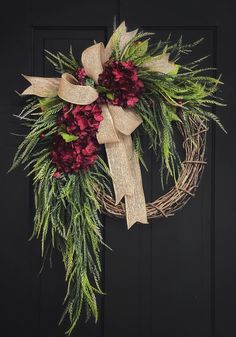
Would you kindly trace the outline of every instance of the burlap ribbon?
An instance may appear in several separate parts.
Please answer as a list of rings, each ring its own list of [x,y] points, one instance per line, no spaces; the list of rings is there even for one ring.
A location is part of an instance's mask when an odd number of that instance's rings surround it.
[[[147,223],[146,207],[139,163],[137,156],[134,151],[131,136],[132,132],[142,123],[141,117],[131,109],[123,109],[122,107],[103,104],[102,109],[103,120],[100,124],[97,136],[98,142],[105,145],[109,166],[111,173],[115,194],[116,204],[120,202],[123,197],[125,198],[126,215],[128,229],[136,222]],[[27,76],[23,75],[31,84],[22,94],[25,95],[36,95],[40,97],[51,97],[58,96],[67,102],[83,105],[90,104],[98,98],[98,93],[94,87],[79,85],[75,77],[65,72],[60,78],[47,78]],[[113,47],[113,39],[119,33],[119,38],[120,48],[123,48],[138,31],[128,32],[127,33],[125,23],[122,23],[113,34],[105,48],[103,43],[97,43],[82,52],[82,63],[87,75],[97,83],[99,74],[102,73],[104,63],[110,58]]]
[[[131,134],[142,122],[141,117],[131,109],[123,109],[122,107],[103,104],[102,109],[103,120],[100,124],[97,136],[98,142],[105,145],[109,166],[111,172],[117,205],[124,196],[125,201],[127,224],[129,229],[136,222],[147,223],[146,207],[140,168],[138,159],[133,149]],[[79,85],[75,77],[68,73],[64,73],[60,78],[47,78],[27,76],[23,75],[31,84],[22,94],[25,95],[36,95],[40,97],[51,97],[58,96],[65,101],[76,104],[85,105],[90,104],[98,98],[98,93],[94,87]],[[112,54],[113,46],[114,41],[118,42],[121,51],[127,44],[136,35],[138,30],[127,32],[125,21],[120,24],[104,48],[103,43],[97,43],[82,52],[82,63],[87,75],[97,83],[99,74],[103,72],[103,65],[108,61]],[[176,64],[169,62],[169,54],[163,54],[155,57],[150,57],[142,66],[147,68],[152,71],[160,72],[165,74],[176,71]]]

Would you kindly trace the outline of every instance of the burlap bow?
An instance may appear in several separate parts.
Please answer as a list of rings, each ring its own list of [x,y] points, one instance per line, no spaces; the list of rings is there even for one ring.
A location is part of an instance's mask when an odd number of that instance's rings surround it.
[[[142,123],[142,119],[137,113],[130,109],[124,109],[119,106],[115,106],[108,104],[103,104],[102,109],[103,120],[100,124],[97,136],[98,142],[105,145],[109,166],[111,172],[117,205],[124,196],[125,201],[127,225],[129,229],[136,222],[147,223],[146,207],[140,168],[139,161],[134,151],[131,136],[132,132]],[[75,77],[69,73],[65,73],[59,78],[47,78],[27,76],[23,75],[31,84],[22,94],[25,95],[36,95],[40,97],[51,97],[58,96],[65,101],[76,104],[85,105],[90,104],[98,98],[98,93],[96,89],[90,86],[85,86],[79,85]],[[97,83],[99,74],[103,72],[103,66],[109,59],[112,53],[114,38],[118,42],[121,51],[136,34],[138,30],[128,32],[124,21],[115,31],[105,47],[102,43],[97,43],[83,51],[81,61],[87,75]],[[143,66],[153,71],[167,73],[175,69],[175,65],[168,61],[169,54],[165,54],[157,57],[150,58]]]
[[[108,105],[103,104],[102,109],[103,120],[100,124],[97,136],[98,142],[105,145],[110,170],[113,182],[116,204],[120,202],[123,197],[125,198],[126,215],[128,229],[136,222],[147,223],[146,207],[144,193],[142,183],[139,161],[134,151],[131,136],[132,132],[142,123],[141,117],[136,113],[130,109],[124,109],[118,106]],[[92,104],[98,97],[98,93],[95,88],[88,86],[83,86],[79,85],[75,77],[68,73],[64,73],[60,78],[44,78],[40,77],[24,76],[31,84],[22,94],[25,95],[36,95],[40,97],[51,97],[58,96],[67,102],[83,105]],[[99,74],[102,73],[104,63],[109,60],[112,52],[114,35],[119,34],[120,47],[123,48],[138,31],[126,32],[126,27],[123,22],[112,35],[105,49],[103,43],[97,43],[83,51],[81,61],[87,75],[97,83]]]

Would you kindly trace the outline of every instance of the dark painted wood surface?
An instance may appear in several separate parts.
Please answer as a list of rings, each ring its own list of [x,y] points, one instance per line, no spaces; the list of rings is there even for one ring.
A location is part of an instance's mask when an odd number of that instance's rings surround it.
[[[28,337],[60,337],[64,335],[64,326],[57,327],[65,288],[63,269],[59,256],[55,254],[53,258],[53,270],[47,265],[43,274],[38,276],[41,263],[39,244],[27,241],[32,229],[33,208],[31,183],[20,169],[10,175],[6,174],[18,140],[8,133],[22,131],[11,114],[17,113],[22,105],[21,101],[14,93],[14,89],[21,90],[27,85],[19,73],[53,76],[52,67],[44,60],[44,49],[66,51],[71,43],[77,56],[95,40],[106,41],[112,30],[113,15],[117,15],[118,20],[126,20],[130,29],[139,27],[156,33],[156,39],[164,38],[171,32],[174,38],[182,34],[185,41],[192,41],[204,36],[205,40],[196,50],[194,57],[212,54],[205,65],[218,67],[225,83],[223,96],[228,104],[227,108],[216,110],[229,132],[228,137],[213,126],[209,132],[207,153],[208,165],[196,197],[179,213],[173,218],[153,221],[150,225],[136,225],[128,232],[124,221],[104,217],[104,234],[106,242],[113,248],[113,252],[103,251],[103,266],[102,283],[107,294],[100,302],[100,320],[96,326],[91,320],[88,324],[82,323],[72,336],[110,337],[236,337],[236,325],[234,317],[236,296],[235,243],[236,238],[234,197],[235,183],[235,140],[234,125],[236,118],[234,70],[235,48],[233,44],[234,16],[233,1],[199,1],[194,3],[184,0],[176,2],[132,1],[44,1],[26,1],[14,4],[7,2],[1,5],[1,72],[2,76],[0,117],[1,125],[1,215],[1,299],[2,309],[1,322],[5,337],[21,336]],[[142,173],[147,201],[162,193],[155,160],[147,149],[145,156],[150,169],[148,174]]]

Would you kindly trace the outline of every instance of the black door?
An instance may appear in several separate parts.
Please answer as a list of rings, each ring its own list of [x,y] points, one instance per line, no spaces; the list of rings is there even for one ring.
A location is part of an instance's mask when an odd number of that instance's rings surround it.
[[[54,76],[52,69],[45,60],[44,49],[66,52],[71,43],[77,55],[94,41],[106,41],[112,31],[113,15],[117,16],[118,21],[125,19],[130,30],[137,27],[156,33],[156,39],[166,37],[170,32],[174,38],[183,35],[184,41],[192,41],[204,37],[204,41],[195,52],[195,57],[212,54],[205,66],[216,66],[223,75],[224,86],[223,95],[228,106],[217,111],[230,135],[225,135],[212,125],[208,137],[207,158],[208,164],[196,196],[182,211],[172,218],[154,221],[149,225],[136,225],[127,231],[125,221],[104,217],[104,238],[114,251],[104,250],[102,258],[103,264],[102,284],[107,295],[100,300],[100,318],[98,324],[82,322],[72,336],[110,337],[236,337],[235,307],[236,297],[236,274],[235,269],[236,255],[235,196],[235,139],[234,126],[236,122],[235,83],[235,50],[234,39],[235,13],[232,0],[166,1],[145,0],[97,1],[26,0],[15,2],[6,1],[1,6],[1,99],[0,103],[1,133],[1,243],[1,328],[3,336],[45,337],[64,336],[65,326],[57,326],[62,309],[61,305],[65,289],[63,266],[58,255],[53,255],[53,270],[47,262],[43,275],[38,275],[41,265],[40,248],[36,242],[27,242],[33,227],[33,208],[31,182],[25,178],[24,172],[19,170],[10,175],[6,173],[19,140],[9,134],[21,131],[12,115],[19,113],[22,103],[15,93],[15,89],[21,91],[26,85],[20,74],[26,74]],[[149,168],[149,174],[143,176],[147,200],[152,200],[161,193],[158,172],[154,160],[148,151],[145,155]]]

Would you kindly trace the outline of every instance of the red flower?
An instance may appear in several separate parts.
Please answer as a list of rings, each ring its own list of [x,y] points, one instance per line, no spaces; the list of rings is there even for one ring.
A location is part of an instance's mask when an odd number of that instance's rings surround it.
[[[116,61],[110,61],[105,65],[104,70],[99,76],[98,82],[100,86],[105,87],[108,91],[114,95],[114,98],[108,99],[106,96],[106,100],[112,104],[117,105],[124,107],[133,107],[139,100],[139,98],[143,91],[144,86],[142,81],[138,79],[137,67],[130,61],[122,61],[124,62]],[[104,94],[101,94],[101,102],[105,101],[104,100]]]
[[[59,112],[57,121],[59,127],[63,129],[70,134],[76,135],[79,139],[69,142],[65,142],[63,138],[59,135],[55,136],[54,139],[51,154],[52,161],[57,168],[57,172],[54,175],[55,178],[60,178],[60,172],[71,173],[78,173],[80,169],[86,170],[91,166],[92,166],[97,158],[98,149],[99,145],[96,138],[96,135],[99,125],[103,118],[101,114],[101,107],[96,103],[84,106],[80,105],[74,106],[70,111],[68,104]]]
[[[99,125],[103,118],[101,114],[102,112],[101,107],[96,103],[88,105],[75,105],[69,112],[69,106],[65,106],[58,116],[58,122],[59,126],[62,125],[66,128],[66,131],[70,134],[77,135],[81,140],[88,136],[95,136],[97,132]]]
[[[96,152],[97,148],[97,147],[91,139],[88,144],[86,146],[82,151],[82,154],[86,156],[90,156],[94,153]]]
[[[61,173],[58,171],[56,171],[53,175],[53,177],[58,179],[61,178]]]
[[[87,76],[86,75],[85,69],[83,68],[78,68],[75,73],[74,75],[80,85],[84,85],[85,84],[85,80]]]
[[[129,97],[127,101],[127,106],[131,106],[130,107],[135,105],[139,100],[137,97]]]
[[[80,169],[87,170],[91,166],[92,166],[97,158],[98,144],[96,138],[92,138],[88,140],[88,146],[86,142],[81,142],[79,139],[75,141],[69,142],[65,142],[62,137],[58,135],[59,136],[55,136],[53,143],[53,149],[51,152],[51,156],[53,164],[57,167],[57,171],[53,174],[55,178],[60,178],[61,172],[70,173],[79,173]]]

